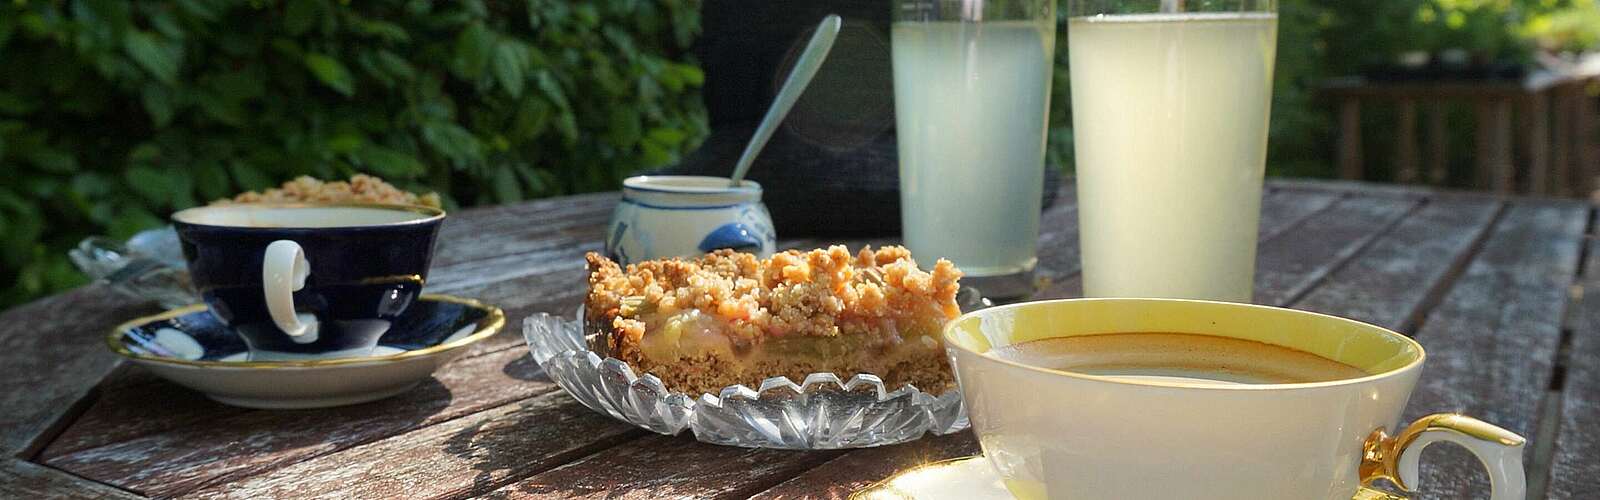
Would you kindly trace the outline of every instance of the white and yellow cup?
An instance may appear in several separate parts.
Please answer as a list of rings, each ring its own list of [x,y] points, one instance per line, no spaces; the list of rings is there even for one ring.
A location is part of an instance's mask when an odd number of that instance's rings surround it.
[[[1385,478],[1409,493],[1418,482],[1418,461],[1423,448],[1439,440],[1463,445],[1484,462],[1493,484],[1493,500],[1521,500],[1524,496],[1523,437],[1461,414],[1424,416],[1397,434],[1395,428],[1426,359],[1420,343],[1378,326],[1316,313],[1232,303],[1161,299],[1079,299],[1023,303],[987,309],[965,315],[946,326],[945,337],[975,432],[986,456],[1012,493],[1022,499],[1327,499],[1382,498],[1366,485]],[[1029,366],[983,354],[992,348],[1040,339],[1127,332],[1189,333],[1250,340],[1297,349],[1363,369],[1369,376],[1321,383],[1229,385],[1110,378]]]

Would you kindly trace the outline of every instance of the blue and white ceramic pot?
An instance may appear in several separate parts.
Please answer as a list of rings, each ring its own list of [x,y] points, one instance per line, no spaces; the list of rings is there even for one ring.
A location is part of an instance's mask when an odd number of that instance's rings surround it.
[[[769,213],[761,202],[762,188],[757,182],[745,180],[738,186],[731,186],[728,178],[699,176],[636,176],[624,180],[623,198],[613,213],[607,234],[606,251],[610,258],[624,265],[659,258],[698,256],[711,251],[726,248],[755,254],[763,258],[771,255],[776,249],[776,236]]]

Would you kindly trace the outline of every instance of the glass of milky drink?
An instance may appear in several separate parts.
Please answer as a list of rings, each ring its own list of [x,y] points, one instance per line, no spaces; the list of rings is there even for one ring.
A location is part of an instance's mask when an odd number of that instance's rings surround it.
[[[1084,293],[1092,297],[1167,297],[1249,302],[1251,297],[1274,65],[1277,24],[1277,0],[1069,0],[1067,22]]]
[[[947,258],[964,271],[963,286],[972,286],[991,296],[1018,296],[1030,293],[1036,253],[1043,182],[1044,152],[1056,29],[1055,0],[895,0],[891,36],[904,244],[922,259]]]
[[[966,314],[947,324],[944,338],[972,425],[985,456],[1010,492],[1021,499],[1363,500],[1404,498],[1417,488],[1423,448],[1444,440],[1465,446],[1485,464],[1492,486],[1492,500],[1521,500],[1525,495],[1522,436],[1461,414],[1433,414],[1401,427],[1397,425],[1427,357],[1421,345],[1398,333],[1366,323],[1316,313],[1238,303],[1171,299],[1104,298],[1031,302],[995,307]],[[1380,478],[1401,488],[1393,493],[1370,489]]]

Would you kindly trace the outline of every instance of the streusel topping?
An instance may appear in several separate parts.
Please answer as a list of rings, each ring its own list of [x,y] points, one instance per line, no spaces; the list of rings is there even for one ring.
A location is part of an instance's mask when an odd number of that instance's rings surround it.
[[[961,314],[955,300],[961,273],[948,260],[939,259],[930,271],[920,270],[907,249],[897,246],[863,249],[853,257],[843,245],[805,252],[790,250],[765,259],[729,250],[720,250],[695,259],[652,260],[627,266],[626,270],[599,254],[588,253],[590,291],[587,316],[591,321],[611,317],[613,331],[627,336],[627,344],[636,344],[644,335],[648,321],[692,308],[714,316],[726,326],[725,331],[737,344],[754,344],[769,336],[829,336],[879,330],[886,322],[892,329],[896,319],[940,317],[945,321]]]
[[[242,193],[230,200],[219,200],[213,203],[309,202],[326,203],[359,202],[389,204],[418,205],[441,208],[441,201],[437,192],[420,195],[401,190],[377,177],[357,173],[348,181],[324,181],[308,176],[302,176],[284,183],[278,188]]]

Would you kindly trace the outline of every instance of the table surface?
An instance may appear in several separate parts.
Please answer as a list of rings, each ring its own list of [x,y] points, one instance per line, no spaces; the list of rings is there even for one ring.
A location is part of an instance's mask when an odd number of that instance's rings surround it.
[[[590,411],[569,398],[532,363],[515,327],[473,347],[417,389],[384,401],[327,410],[255,411],[221,405],[120,362],[101,342],[109,327],[155,310],[114,295],[103,286],[89,286],[6,311],[0,321],[0,498],[325,496],[353,498],[516,497],[839,497],[914,464],[978,452],[969,431],[880,449],[799,452],[719,447],[646,432]],[[1600,485],[1600,300],[1582,300],[1584,290],[1600,290],[1600,252],[1592,235],[1595,208],[1576,201],[1517,198],[1347,182],[1272,180],[1263,201],[1255,302],[1343,315],[1393,328],[1419,339],[1431,358],[1406,413],[1408,419],[1439,411],[1465,411],[1530,437],[1527,457],[1533,498],[1593,498]],[[505,308],[514,326],[532,312],[573,312],[584,293],[582,253],[601,248],[603,226],[618,195],[603,193],[462,211],[445,223],[429,291],[481,298]],[[1040,246],[1040,272],[1048,281],[1038,299],[1079,295],[1075,196],[1070,185],[1044,217]],[[1454,446],[1437,446],[1425,453],[1421,498],[1486,498],[1486,478],[1469,454]],[[784,247],[811,247],[829,242],[791,239]]]

